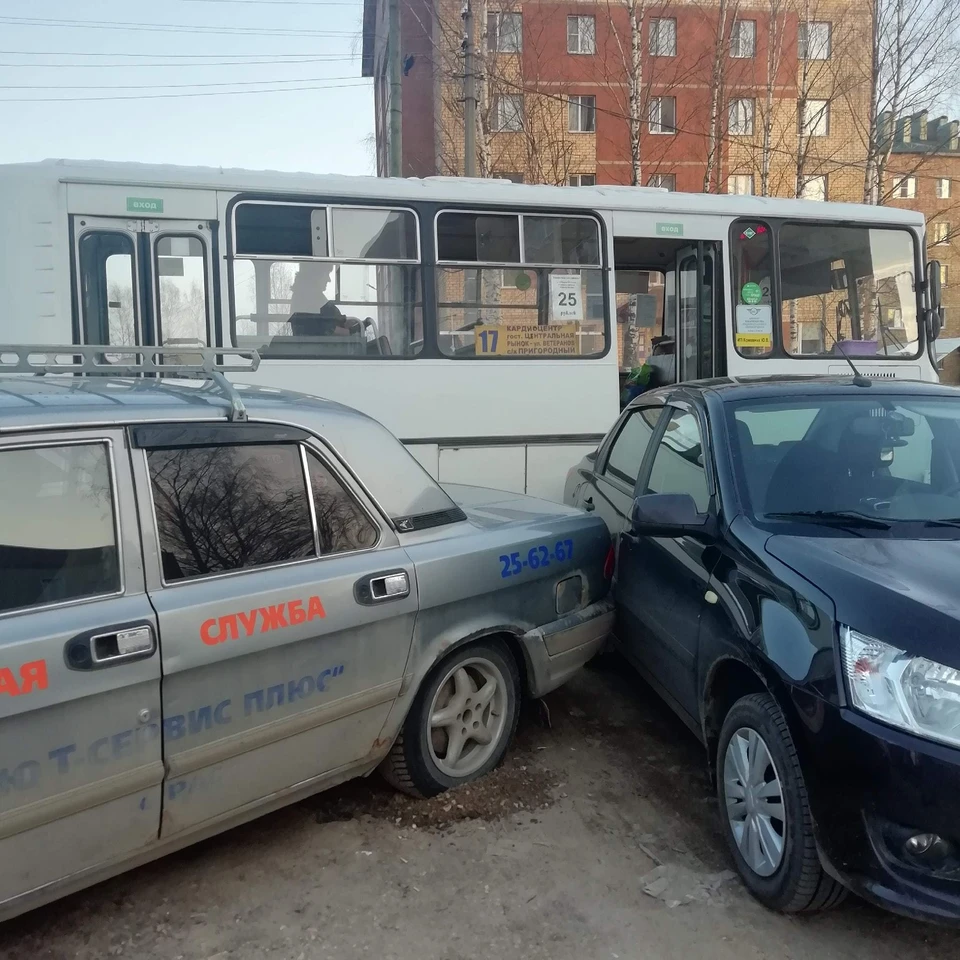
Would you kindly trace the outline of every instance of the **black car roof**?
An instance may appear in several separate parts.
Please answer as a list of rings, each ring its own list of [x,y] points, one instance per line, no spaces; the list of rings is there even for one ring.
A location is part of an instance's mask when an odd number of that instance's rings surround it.
[[[899,379],[873,379],[869,387],[855,385],[852,376],[799,376],[782,375],[759,377],[719,378],[684,383],[658,389],[657,393],[675,391],[692,395],[714,394],[722,403],[751,399],[828,395],[848,395],[853,396],[886,395],[960,398],[960,389],[937,383]]]

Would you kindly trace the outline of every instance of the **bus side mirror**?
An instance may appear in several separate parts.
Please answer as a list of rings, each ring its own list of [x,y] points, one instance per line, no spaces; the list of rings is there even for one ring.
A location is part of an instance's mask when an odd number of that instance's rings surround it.
[[[928,338],[931,342],[938,337],[942,328],[942,301],[941,278],[941,264],[936,260],[927,262],[925,281],[927,296],[926,323]]]

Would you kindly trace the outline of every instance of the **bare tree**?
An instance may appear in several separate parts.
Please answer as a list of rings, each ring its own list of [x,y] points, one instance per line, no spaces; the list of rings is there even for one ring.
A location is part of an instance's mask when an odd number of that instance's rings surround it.
[[[483,0],[476,11],[474,44],[477,97],[476,132],[478,175],[485,177],[514,172],[531,181],[561,184],[575,171],[575,151],[565,123],[569,99],[566,85],[544,76],[544,65],[550,62],[544,20],[527,12],[522,18],[522,34],[510,18],[521,14],[520,2],[499,4],[495,11]],[[462,26],[458,13],[441,2],[437,7],[439,41],[435,45],[435,67],[439,88],[438,159],[442,172],[459,176],[463,171],[463,105],[461,40]]]
[[[960,0],[874,0],[869,41],[870,56],[867,62],[868,112],[859,125],[865,149],[866,170],[863,200],[868,203],[882,203],[887,198],[884,187],[886,173],[893,145],[893,126],[898,118],[941,104],[956,90],[960,74]]]
[[[777,102],[776,91],[780,67],[783,57],[785,31],[788,9],[788,0],[768,0],[768,34],[763,97],[763,105],[760,112],[761,134],[760,194],[767,197],[771,192],[771,169],[774,145],[774,128]]]
[[[642,183],[641,141],[642,123],[649,118],[649,97],[643,97],[644,86],[643,53],[642,33],[646,7],[646,0],[626,0],[629,35],[625,50],[618,33],[613,31],[622,54],[628,52],[625,57],[627,68],[627,112],[629,133],[631,184],[638,185]]]
[[[711,95],[708,128],[707,153],[703,185],[704,192],[719,192],[722,167],[722,148],[724,139],[723,122],[723,110],[726,98],[726,80],[729,44],[730,27],[736,19],[739,7],[739,0],[720,0],[716,9],[716,31],[712,54],[713,59],[710,79]]]

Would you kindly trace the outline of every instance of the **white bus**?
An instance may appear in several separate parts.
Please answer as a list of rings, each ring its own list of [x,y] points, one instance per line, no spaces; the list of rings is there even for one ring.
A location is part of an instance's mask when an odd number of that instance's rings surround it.
[[[563,188],[447,178],[403,180],[96,162],[48,161],[0,167],[0,343],[159,345],[188,352],[190,344],[258,349],[263,360],[252,381],[322,395],[361,408],[388,426],[440,481],[478,483],[559,499],[566,469],[595,445],[619,412],[618,341],[625,327],[652,367],[654,383],[724,375],[846,373],[849,353],[865,376],[937,379],[930,352],[938,326],[924,264],[924,218],[918,213],[882,207],[679,193],[628,187]]]

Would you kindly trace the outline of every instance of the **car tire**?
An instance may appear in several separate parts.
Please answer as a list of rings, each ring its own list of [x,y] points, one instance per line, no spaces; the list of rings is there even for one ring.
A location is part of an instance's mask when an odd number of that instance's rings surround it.
[[[723,722],[717,750],[717,787],[722,827],[739,873],[751,894],[767,907],[784,912],[813,912],[833,907],[844,899],[847,889],[824,871],[818,854],[803,774],[790,731],[780,708],[768,693],[746,695],[735,703]]]
[[[457,650],[438,664],[423,682],[397,739],[381,766],[381,771],[389,783],[401,791],[420,798],[428,798],[483,776],[502,762],[517,727],[521,689],[517,664],[506,644],[494,638],[472,643]]]

